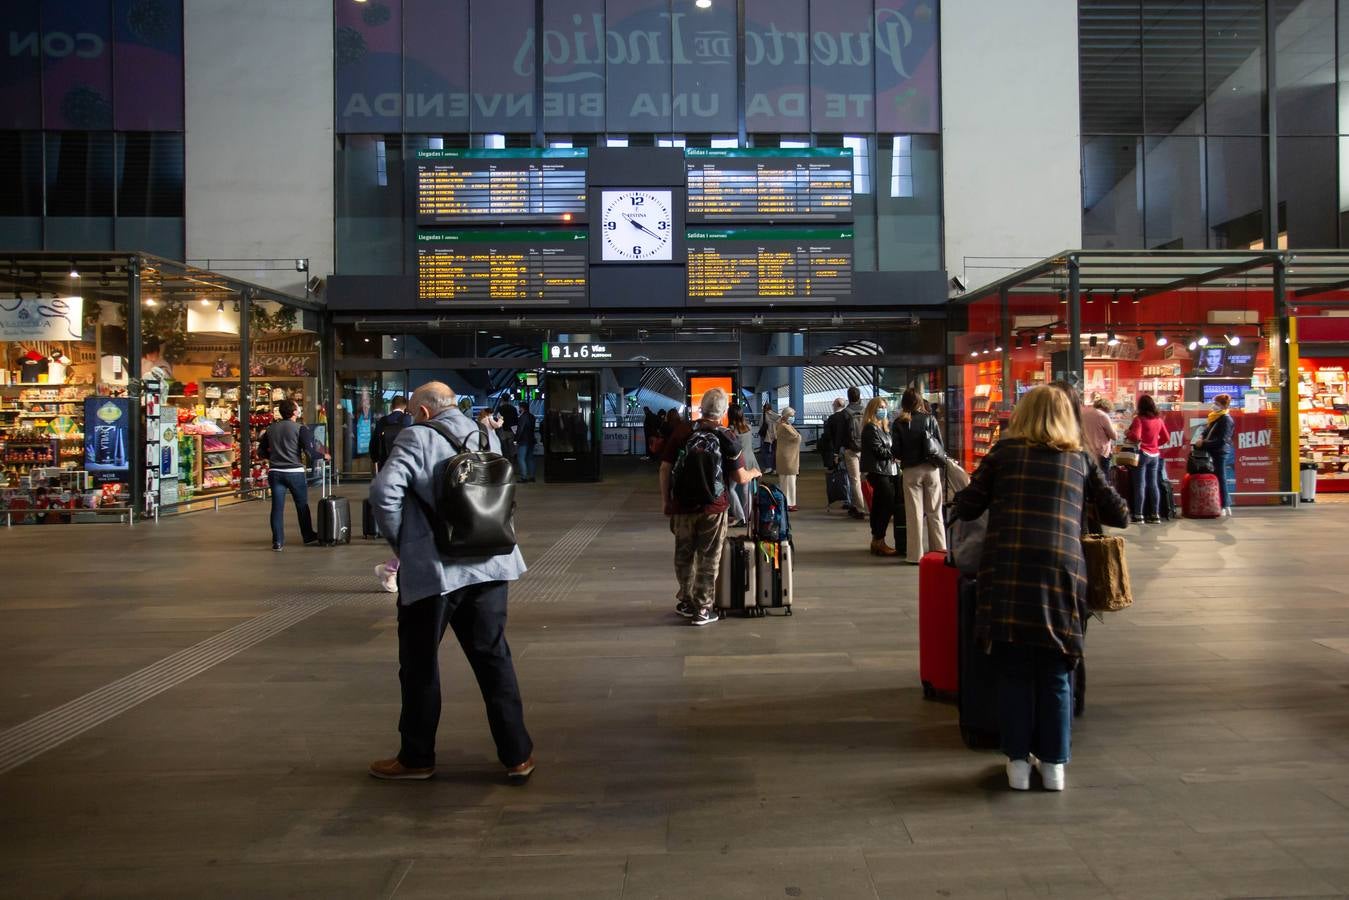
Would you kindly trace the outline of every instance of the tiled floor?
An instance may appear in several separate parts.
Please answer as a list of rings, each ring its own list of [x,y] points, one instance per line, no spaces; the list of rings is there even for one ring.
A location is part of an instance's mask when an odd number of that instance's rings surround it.
[[[510,631],[541,767],[525,789],[501,785],[477,693],[456,647],[447,643],[439,778],[426,784],[378,784],[363,769],[396,747],[397,689],[392,600],[376,592],[371,567],[386,555],[377,543],[270,553],[261,504],[140,527],[22,528],[0,533],[0,754],[27,760],[0,776],[0,897],[906,898],[1342,896],[1349,887],[1349,505],[1240,513],[1233,521],[1179,523],[1138,532],[1129,545],[1138,605],[1091,628],[1088,715],[1078,722],[1067,793],[1007,792],[998,757],[961,746],[952,706],[922,700],[917,676],[916,569],[866,555],[866,527],[824,511],[819,473],[804,475],[797,531],[798,615],[687,628],[671,612],[671,542],[646,470],[589,486],[538,485],[521,488],[521,540],[535,571],[514,589]],[[127,676],[209,639],[213,643],[154,670],[159,692]],[[35,718],[115,682],[90,701],[34,723]],[[40,753],[23,749],[56,733],[74,736]],[[124,710],[83,731],[91,714]]]

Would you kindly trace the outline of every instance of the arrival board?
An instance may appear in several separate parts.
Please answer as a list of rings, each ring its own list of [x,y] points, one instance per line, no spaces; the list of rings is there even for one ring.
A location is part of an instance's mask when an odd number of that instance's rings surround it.
[[[792,302],[835,302],[849,299],[852,291],[852,228],[796,229],[764,228],[737,228],[733,229],[691,229],[687,231],[687,275],[689,304],[748,304],[769,301]]]
[[[539,150],[418,150],[416,155],[418,226],[471,223],[556,223],[585,221],[587,152],[583,147]]]
[[[560,229],[556,230],[518,230],[419,232],[417,239],[419,297],[422,301],[459,304],[584,305],[587,297],[588,237],[585,230]]]
[[[852,151],[847,149],[775,149],[755,150],[690,148],[685,151],[689,223],[784,223],[849,222],[853,220],[852,199],[853,190]]]

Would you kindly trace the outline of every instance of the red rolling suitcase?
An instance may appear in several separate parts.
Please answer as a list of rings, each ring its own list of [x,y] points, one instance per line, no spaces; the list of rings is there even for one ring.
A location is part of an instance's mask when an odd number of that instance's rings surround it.
[[[958,594],[960,578],[959,570],[948,564],[946,554],[934,551],[924,555],[919,562],[919,665],[924,697],[930,699],[939,694],[955,694],[959,689]]]
[[[1182,497],[1183,515],[1187,518],[1220,518],[1222,510],[1220,489],[1217,474],[1187,474],[1183,482]]]

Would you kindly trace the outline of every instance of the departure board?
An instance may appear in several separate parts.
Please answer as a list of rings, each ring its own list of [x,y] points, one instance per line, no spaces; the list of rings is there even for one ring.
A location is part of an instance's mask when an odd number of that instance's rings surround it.
[[[785,223],[852,222],[853,169],[852,152],[848,149],[720,149],[690,148],[685,151],[689,223]]]
[[[484,150],[420,150],[416,152],[417,200],[417,224],[425,226],[472,223],[545,223],[584,222],[586,218],[586,187],[587,151],[583,148]]]
[[[530,230],[511,229],[482,231],[420,232],[417,239],[419,298],[425,302],[467,304],[584,305],[587,296],[588,238],[586,230],[570,229]]]
[[[745,304],[771,302],[835,302],[849,299],[852,291],[853,230],[846,227],[799,229],[766,228],[694,229],[687,230],[687,279],[689,304]]]

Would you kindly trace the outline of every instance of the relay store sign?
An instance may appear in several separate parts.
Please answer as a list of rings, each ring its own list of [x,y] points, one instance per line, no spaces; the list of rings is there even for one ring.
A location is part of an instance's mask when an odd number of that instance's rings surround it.
[[[749,131],[925,133],[937,131],[937,13],[935,0],[745,0],[744,39],[740,43],[737,3],[718,2],[705,11],[659,0],[542,0],[542,37],[535,33],[535,0],[495,0],[489,9],[468,17],[468,0],[384,0],[367,4],[343,3],[336,6],[335,67],[339,132],[416,131],[531,132],[539,115],[547,131],[736,132],[738,123],[737,60],[745,60],[745,119]],[[536,68],[541,60],[543,92],[536,95]]]

